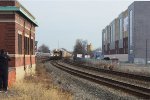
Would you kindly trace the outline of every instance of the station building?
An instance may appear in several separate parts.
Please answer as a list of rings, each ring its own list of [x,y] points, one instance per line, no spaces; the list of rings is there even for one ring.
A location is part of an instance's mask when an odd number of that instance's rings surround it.
[[[8,53],[11,58],[11,61],[9,65],[9,84],[13,81],[19,80],[23,78],[25,74],[29,73],[30,72],[34,72],[35,66],[35,54],[34,50],[35,40],[35,27],[38,26],[35,20],[35,17],[25,8],[16,0],[3,0],[5,1],[0,1],[0,49],[4,49]]]
[[[123,12],[108,25],[103,29],[102,34],[102,52],[104,56],[104,57],[117,58],[121,61],[125,62],[136,63],[142,63],[140,64],[148,63],[150,60],[150,1],[135,1]]]

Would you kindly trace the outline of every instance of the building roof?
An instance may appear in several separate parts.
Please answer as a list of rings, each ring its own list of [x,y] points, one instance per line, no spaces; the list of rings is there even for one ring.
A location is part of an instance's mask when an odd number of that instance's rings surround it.
[[[25,17],[29,20],[34,24],[36,25],[34,26],[38,26],[37,22],[36,22],[34,17],[29,14],[29,13],[24,10],[25,9],[21,7],[9,6],[0,6],[0,11],[11,11],[18,12],[24,15],[24,17]]]

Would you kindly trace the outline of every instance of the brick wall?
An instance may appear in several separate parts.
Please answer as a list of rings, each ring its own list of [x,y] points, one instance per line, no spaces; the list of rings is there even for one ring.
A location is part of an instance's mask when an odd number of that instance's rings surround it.
[[[124,38],[123,39],[123,48],[119,48],[119,41],[115,41],[115,49],[110,50],[110,44],[109,43],[104,45],[103,44],[104,53],[105,55],[118,54],[128,54],[128,37]],[[106,48],[108,49],[106,51],[105,47]],[[106,47],[106,46],[107,46],[108,47]]]
[[[16,72],[15,68],[9,68],[8,83],[9,88],[15,81],[16,79]]]
[[[2,49],[2,48],[9,53],[9,55],[11,58],[11,60],[9,64],[9,82],[8,80],[9,86],[16,80],[17,73],[22,72],[24,72],[25,74],[24,67],[24,60],[25,62],[25,66],[30,66],[30,64],[34,64],[32,65],[35,66],[35,56],[33,55],[29,55],[30,53],[27,55],[25,55],[25,60],[24,57],[24,36],[30,36],[30,33],[33,40],[34,42],[35,40],[35,26],[31,24],[33,23],[31,22],[23,16],[16,12],[0,12],[0,49]],[[21,6],[18,1],[13,1],[9,0],[11,1],[0,1],[0,6],[17,6],[17,7]],[[18,54],[18,34],[21,34],[22,36],[22,54]],[[34,49],[34,45],[33,43],[33,47]],[[26,9],[23,10],[27,11]],[[26,13],[30,14],[29,12]],[[20,69],[17,69],[18,68]]]
[[[20,5],[20,3],[16,0],[3,0],[5,1],[0,1],[0,6],[15,6],[19,7]]]
[[[15,6],[15,1],[11,0],[13,1],[0,1],[0,6]]]

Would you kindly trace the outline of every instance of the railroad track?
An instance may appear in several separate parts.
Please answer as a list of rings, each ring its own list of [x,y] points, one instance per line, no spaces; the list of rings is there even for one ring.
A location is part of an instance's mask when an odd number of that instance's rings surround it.
[[[68,61],[70,62],[66,61],[65,62],[65,63],[79,67],[87,69],[96,71],[105,73],[118,76],[124,77],[136,80],[145,81],[150,82],[150,76],[139,75],[130,73],[122,72],[113,70],[109,70],[96,67],[89,66],[85,65],[77,64],[79,63],[75,63]]]
[[[55,61],[56,62],[51,62],[52,65],[58,68],[71,74],[85,79],[99,84],[104,84],[102,85],[108,86],[113,88],[122,90],[127,92],[128,93],[129,93],[143,99],[150,99],[150,89],[138,86],[137,86],[123,82],[118,81],[111,79],[99,76],[93,73],[90,73],[80,69],[74,69],[76,68],[66,66]]]
[[[97,67],[92,66],[88,66],[76,64],[74,62],[74,64],[66,62],[64,63],[63,61],[62,63],[67,65],[72,66],[75,68],[81,69],[82,70],[86,70],[86,71],[95,73],[101,76],[101,77],[110,78],[114,80],[118,80],[126,83],[135,85],[143,87],[148,88],[150,89],[150,81],[146,79],[149,77],[147,75],[146,78],[138,78],[141,76],[137,75],[136,76],[138,77],[135,77],[134,73],[132,77],[132,74],[124,73],[125,72],[120,73],[122,72],[117,73],[117,71],[114,70],[114,71],[103,69],[101,69]],[[111,73],[112,71],[113,73]],[[142,77],[144,77],[143,75]],[[116,72],[116,75],[115,73]]]

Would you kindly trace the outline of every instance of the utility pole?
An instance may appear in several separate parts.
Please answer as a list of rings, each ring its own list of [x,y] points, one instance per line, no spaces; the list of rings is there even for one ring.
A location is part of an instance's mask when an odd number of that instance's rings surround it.
[[[148,39],[146,39],[146,53],[145,58],[146,56],[146,60],[145,64],[147,65],[147,55],[148,57],[147,53],[148,55],[147,51],[148,53],[147,46]]]

